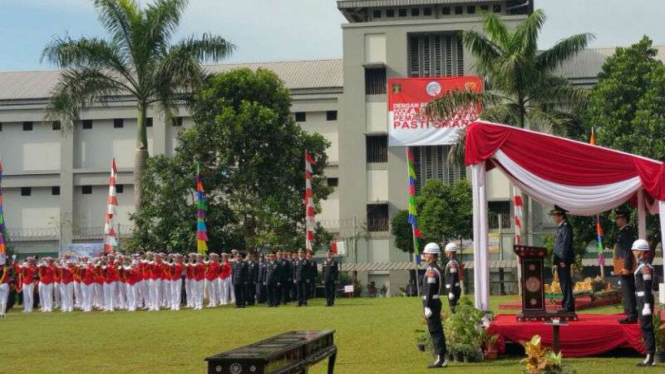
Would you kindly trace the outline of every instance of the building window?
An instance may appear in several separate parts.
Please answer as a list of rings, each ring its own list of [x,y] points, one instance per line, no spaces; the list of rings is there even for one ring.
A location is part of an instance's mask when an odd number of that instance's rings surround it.
[[[33,122],[29,122],[29,121],[27,122],[23,122],[23,131],[32,131],[33,129]]]
[[[373,18],[376,19],[381,18],[381,10],[374,10],[373,13]]]
[[[2,124],[0,121],[0,131],[2,131]]]
[[[393,9],[390,9],[386,10],[386,17],[391,18],[393,18],[395,15],[395,10]]]
[[[407,15],[407,9],[406,9],[403,8],[398,10],[399,17],[406,17]]]
[[[335,110],[331,111],[327,111],[326,114],[326,120],[329,121],[337,121],[337,111]]]
[[[423,13],[424,16],[431,16],[432,14],[432,8],[424,8]]]
[[[146,127],[153,127],[153,118],[151,117],[147,117],[146,120]]]
[[[172,119],[172,126],[177,127],[181,127],[183,124],[183,117],[176,117]]]
[[[411,16],[416,17],[420,16],[420,8],[412,8],[411,11]]]
[[[82,194],[86,195],[87,194],[92,194],[92,186],[90,185],[86,185],[82,186]]]
[[[365,71],[365,94],[368,95],[386,94],[387,87],[386,72],[386,67],[380,68],[367,68]]]
[[[328,178],[327,181],[327,185],[331,187],[337,187],[339,182],[338,178]]]
[[[52,195],[55,196],[59,196],[60,194],[60,186],[53,186],[52,189]]]
[[[493,5],[493,12],[496,13],[501,13],[502,9],[502,6],[500,4],[497,4]]]
[[[409,77],[430,77],[459,76],[464,75],[464,70],[463,47],[461,39],[453,34],[426,34],[410,36],[408,45],[409,51],[408,61],[409,65]]]
[[[116,193],[120,194],[123,193],[124,193],[124,185],[121,184],[117,184],[116,187]]]
[[[295,121],[298,122],[306,122],[306,112],[296,112],[295,115]]]
[[[467,13],[470,14],[475,14],[476,12],[476,7],[474,6],[468,6],[467,9]]]
[[[52,130],[56,131],[61,130],[61,122],[59,121],[53,121],[52,124]]]
[[[114,128],[123,128],[124,126],[124,119],[114,119]]]
[[[31,187],[21,187],[21,196],[31,196]]]
[[[463,7],[461,6],[455,6],[455,13],[456,15],[460,15],[463,14]]]
[[[82,128],[85,129],[92,129],[93,127],[93,121],[91,120],[83,120],[82,123]]]
[[[366,155],[367,163],[384,163],[388,161],[388,156],[387,158],[388,150],[388,139],[387,135],[368,135],[366,138]]]
[[[510,201],[489,201],[488,204],[488,209],[489,213],[488,217],[489,221],[489,229],[506,229],[511,228],[512,222],[511,218],[510,205]]]
[[[445,15],[450,15],[451,13],[451,8],[446,6],[442,8],[442,14]]]
[[[489,10],[489,5],[481,5],[480,7],[481,11],[486,12]]]
[[[389,208],[388,204],[367,204],[367,228],[369,232],[377,232],[388,231],[389,227],[389,221],[388,214]]]
[[[412,151],[414,158],[414,169],[416,176],[416,191],[419,192],[422,186],[424,186],[427,180],[434,179],[450,184],[454,183],[462,179],[466,179],[466,168],[462,162],[457,163],[449,160],[450,146],[424,146],[422,147],[412,147]]]

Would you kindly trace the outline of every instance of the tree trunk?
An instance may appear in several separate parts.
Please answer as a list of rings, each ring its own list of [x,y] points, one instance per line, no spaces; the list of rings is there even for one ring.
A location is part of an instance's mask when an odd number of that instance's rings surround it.
[[[139,213],[142,206],[142,192],[140,182],[147,164],[147,160],[149,156],[147,138],[146,117],[147,108],[145,102],[138,105],[137,130],[137,146],[134,165],[134,198],[135,212]]]

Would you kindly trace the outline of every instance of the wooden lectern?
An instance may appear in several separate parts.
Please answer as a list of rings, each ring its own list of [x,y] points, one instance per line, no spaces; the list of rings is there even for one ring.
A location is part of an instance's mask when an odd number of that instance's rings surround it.
[[[548,312],[546,309],[546,302],[544,288],[544,260],[547,255],[547,249],[542,247],[533,247],[518,245],[514,245],[514,251],[518,256],[521,269],[522,299],[522,312],[517,315],[517,321],[522,322],[549,321],[553,319],[558,319],[564,321],[578,320],[576,313],[560,312]]]

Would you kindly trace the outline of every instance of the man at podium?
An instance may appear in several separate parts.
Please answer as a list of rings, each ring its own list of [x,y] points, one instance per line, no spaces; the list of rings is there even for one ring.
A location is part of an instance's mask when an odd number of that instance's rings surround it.
[[[573,292],[573,283],[571,273],[571,266],[574,262],[574,253],[572,244],[573,240],[573,235],[572,228],[567,221],[567,211],[564,209],[555,205],[554,209],[551,212],[552,219],[558,226],[554,241],[553,258],[553,264],[556,266],[563,296],[562,305],[562,312],[575,313],[575,304]]]

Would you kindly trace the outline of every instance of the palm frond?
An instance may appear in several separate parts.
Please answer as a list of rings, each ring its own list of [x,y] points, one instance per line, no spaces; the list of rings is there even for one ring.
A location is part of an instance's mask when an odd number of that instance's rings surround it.
[[[148,6],[145,12],[145,36],[149,50],[157,50],[166,51],[169,41],[179,24],[183,13],[188,3],[188,0],[156,0]]]
[[[535,56],[537,49],[537,42],[538,36],[546,20],[546,17],[542,9],[538,9],[528,16],[526,20],[519,24],[516,29],[514,36],[515,47],[518,48],[513,52],[518,52],[524,55],[531,56]]]
[[[594,38],[594,34],[584,33],[571,36],[558,42],[551,48],[540,53],[537,57],[537,66],[539,70],[548,72],[559,67],[567,60],[586,48],[589,42]]]
[[[434,121],[442,121],[453,116],[462,109],[474,107],[485,107],[500,103],[503,99],[502,97],[490,92],[455,91],[451,91],[427,104],[424,110],[425,115]]]
[[[476,66],[479,73],[483,75],[488,75],[491,71],[497,58],[501,56],[502,52],[501,48],[485,36],[475,31],[463,31],[463,44],[469,49],[476,59]]]
[[[220,36],[218,36],[206,33],[199,38],[192,36],[182,41],[173,47],[174,48],[181,50],[196,57],[200,61],[218,61],[227,57],[235,50],[235,46]]]
[[[488,12],[484,14],[483,26],[483,30],[490,40],[500,48],[504,50],[507,50],[510,44],[512,38],[512,34],[508,27],[506,23],[501,20],[498,16],[492,13]]]
[[[528,98],[525,102],[529,105],[534,105],[542,107],[546,106],[554,108],[577,108],[585,106],[588,100],[588,91],[580,87],[574,86],[566,79],[562,77],[549,76],[544,78],[539,82],[529,87],[527,94]]]

